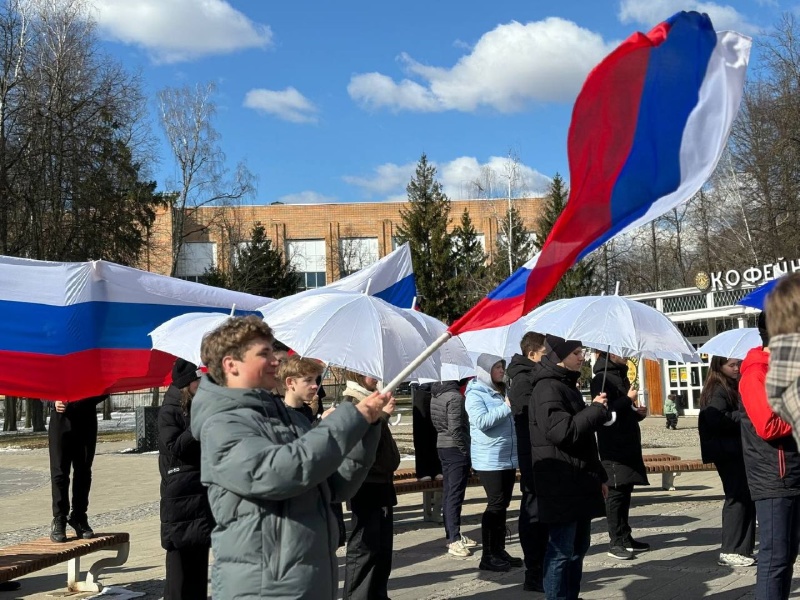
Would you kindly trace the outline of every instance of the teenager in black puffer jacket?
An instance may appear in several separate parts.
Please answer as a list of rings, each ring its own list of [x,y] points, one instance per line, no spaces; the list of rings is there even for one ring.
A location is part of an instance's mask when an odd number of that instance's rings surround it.
[[[518,454],[521,498],[519,514],[518,529],[526,569],[523,590],[543,592],[543,562],[548,540],[547,526],[539,522],[532,462],[529,423],[529,404],[531,400],[534,383],[534,376],[541,366],[540,361],[546,353],[545,335],[534,332],[526,332],[520,342],[521,354],[514,354],[505,372],[509,383],[508,397],[511,405],[518,444]]]
[[[190,423],[191,400],[199,384],[199,372],[197,366],[179,358],[173,367],[172,376],[173,382],[166,394],[158,415],[159,457],[159,468],[161,476],[161,544],[166,551],[166,570],[164,600],[176,600],[206,598],[211,534],[214,524],[206,489],[201,483],[200,460],[200,442],[193,438]]]
[[[547,335],[546,340],[551,352],[542,359],[540,368],[534,377],[534,386],[529,407],[530,428],[534,478],[540,522],[548,525],[549,538],[544,560],[544,588],[547,599],[577,598],[580,590],[583,559],[590,545],[590,519],[605,516],[606,476],[598,455],[595,433],[607,420],[606,398],[601,394],[587,407],[576,385],[584,359],[581,342]]]

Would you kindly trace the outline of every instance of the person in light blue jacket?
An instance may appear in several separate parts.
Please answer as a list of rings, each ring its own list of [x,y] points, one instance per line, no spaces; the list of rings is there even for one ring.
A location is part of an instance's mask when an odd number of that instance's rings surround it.
[[[489,354],[481,354],[477,359],[476,378],[469,382],[466,391],[466,408],[470,425],[472,467],[478,474],[487,496],[487,506],[482,516],[481,528],[482,540],[482,557],[478,568],[493,571],[508,571],[512,566],[519,567],[523,564],[522,559],[510,555],[505,551],[506,515],[512,494],[518,465],[517,448],[512,410],[505,396],[505,361],[500,357]]]

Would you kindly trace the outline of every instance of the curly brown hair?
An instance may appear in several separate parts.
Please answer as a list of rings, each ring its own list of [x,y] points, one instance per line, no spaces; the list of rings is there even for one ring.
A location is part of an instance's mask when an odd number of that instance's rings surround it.
[[[227,383],[222,364],[224,357],[229,356],[242,361],[249,347],[258,340],[266,340],[270,343],[274,343],[274,337],[271,329],[262,319],[254,314],[242,317],[232,317],[214,330],[204,336],[201,347],[201,359],[208,369],[208,373],[213,380],[224,387]]]
[[[777,335],[795,333],[800,332],[800,273],[793,273],[781,277],[768,295],[765,303],[766,323],[770,339]]]

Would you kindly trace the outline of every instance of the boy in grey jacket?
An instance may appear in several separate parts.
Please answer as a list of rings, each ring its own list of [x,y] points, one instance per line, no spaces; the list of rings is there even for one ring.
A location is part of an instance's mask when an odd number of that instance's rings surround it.
[[[191,422],[192,434],[201,441],[201,480],[208,488],[209,501],[217,524],[211,536],[215,560],[212,570],[212,594],[215,600],[266,598],[285,599],[334,599],[339,585],[335,552],[339,531],[329,503],[347,500],[358,490],[372,464],[380,434],[380,427],[374,426],[391,395],[374,393],[357,406],[344,403],[312,430],[308,420],[265,390],[274,388],[278,363],[272,351],[273,336],[269,327],[257,316],[232,318],[204,338],[200,355],[209,372],[202,378],[192,406]]]

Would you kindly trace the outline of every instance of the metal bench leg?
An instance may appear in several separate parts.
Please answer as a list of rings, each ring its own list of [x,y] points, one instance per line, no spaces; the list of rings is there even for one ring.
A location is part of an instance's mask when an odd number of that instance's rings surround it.
[[[98,593],[102,591],[103,587],[99,581],[100,573],[104,568],[123,565],[128,560],[130,543],[128,542],[119,545],[107,548],[107,550],[114,550],[117,552],[116,556],[108,557],[97,560],[88,570],[85,581],[79,581],[80,577],[80,558],[78,557],[70,560],[68,564],[68,589],[73,592],[93,592]]]
[[[430,521],[433,513],[433,492],[430,490],[426,490],[422,492],[423,496],[422,500],[423,510],[423,521]]]
[[[443,496],[441,491],[433,490],[423,491],[423,520],[429,522],[442,523],[442,508]]]
[[[662,475],[662,489],[668,491],[675,491],[676,489],[674,482],[674,478],[681,474],[678,472],[663,472]]]

